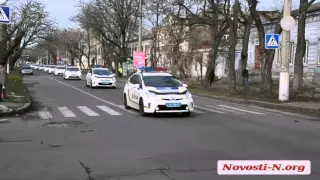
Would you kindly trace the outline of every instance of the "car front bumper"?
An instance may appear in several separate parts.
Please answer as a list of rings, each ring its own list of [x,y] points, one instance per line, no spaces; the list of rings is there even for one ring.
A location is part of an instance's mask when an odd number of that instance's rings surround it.
[[[147,113],[175,113],[192,112],[194,109],[194,102],[192,98],[192,97],[190,98],[184,98],[180,100],[172,101],[164,100],[157,98],[155,101],[155,98],[148,98],[144,99],[144,112]],[[182,105],[179,107],[167,107],[166,104],[169,103],[178,103]]]
[[[73,76],[69,75],[71,76],[67,76],[64,78],[69,79],[81,79],[81,75],[71,75]]]
[[[32,75],[33,73],[33,71],[26,71],[28,72],[24,71],[21,71],[21,74]]]
[[[65,73],[63,72],[56,72],[53,74],[58,75],[63,75]]]
[[[106,82],[106,81],[97,80],[93,80],[92,83],[92,87],[116,87],[116,81],[114,81],[110,80]]]

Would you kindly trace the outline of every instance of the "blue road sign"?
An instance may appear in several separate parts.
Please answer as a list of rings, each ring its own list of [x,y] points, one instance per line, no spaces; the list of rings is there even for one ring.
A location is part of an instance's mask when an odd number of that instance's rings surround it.
[[[280,46],[280,35],[278,34],[266,34],[265,37],[265,48],[268,49],[278,49]]]
[[[10,8],[6,6],[0,6],[0,24],[10,24]]]

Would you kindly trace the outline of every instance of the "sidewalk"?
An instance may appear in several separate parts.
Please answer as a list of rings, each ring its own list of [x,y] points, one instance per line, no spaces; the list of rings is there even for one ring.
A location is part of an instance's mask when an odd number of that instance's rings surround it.
[[[271,100],[254,100],[246,99],[246,97],[233,97],[221,95],[220,96],[219,92],[215,94],[215,89],[213,88],[219,88],[226,89],[226,92],[228,87],[229,86],[219,84],[215,84],[212,88],[212,92],[202,92],[192,91],[192,88],[190,88],[191,93],[198,96],[203,97],[205,97],[219,100],[238,103],[243,104],[252,104],[263,107],[270,108],[285,110],[297,113],[305,113],[309,114],[318,115],[320,116],[320,101],[300,101],[282,102]]]
[[[29,98],[28,92],[24,83],[23,79],[19,74],[17,71],[11,71],[8,77],[7,89],[7,97],[4,102],[0,102],[0,117],[9,116],[15,114],[19,114],[24,112],[28,110],[31,106],[31,102]]]
[[[9,116],[15,114],[19,114],[24,112],[28,110],[31,108],[31,102],[25,102],[27,103],[21,102],[0,102],[0,117]]]

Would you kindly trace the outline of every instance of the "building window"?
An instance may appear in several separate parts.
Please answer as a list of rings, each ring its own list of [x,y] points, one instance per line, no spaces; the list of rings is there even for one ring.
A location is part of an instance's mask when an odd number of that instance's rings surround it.
[[[308,64],[308,60],[309,46],[309,41],[306,41],[306,46],[305,55],[303,59],[303,64],[306,64],[304,65]]]
[[[317,56],[318,64],[320,64],[320,39],[318,39],[317,46]]]
[[[294,64],[294,60],[296,47],[294,43],[292,41],[290,44],[290,51],[291,49],[290,53],[289,64],[293,65]]]

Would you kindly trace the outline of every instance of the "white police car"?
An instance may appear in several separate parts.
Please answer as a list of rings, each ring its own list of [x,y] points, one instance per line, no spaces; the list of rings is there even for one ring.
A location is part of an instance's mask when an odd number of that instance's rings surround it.
[[[65,66],[61,65],[57,65],[59,66],[56,66],[54,72],[53,72],[55,76],[63,75],[65,71]]]
[[[115,74],[114,74],[107,68],[92,68],[91,72],[88,72],[86,76],[86,86],[94,88],[95,87],[109,87],[116,88],[116,81]]]
[[[125,85],[123,94],[124,100],[124,106],[126,109],[133,108],[138,110],[143,117],[146,113],[181,113],[186,116],[190,116],[191,113],[194,109],[194,102],[191,93],[187,89],[187,85],[182,83],[177,79],[169,73],[157,72],[137,72],[131,76]]]
[[[78,67],[74,66],[67,66],[64,72],[63,76],[64,80],[73,79],[81,80],[81,72]]]

